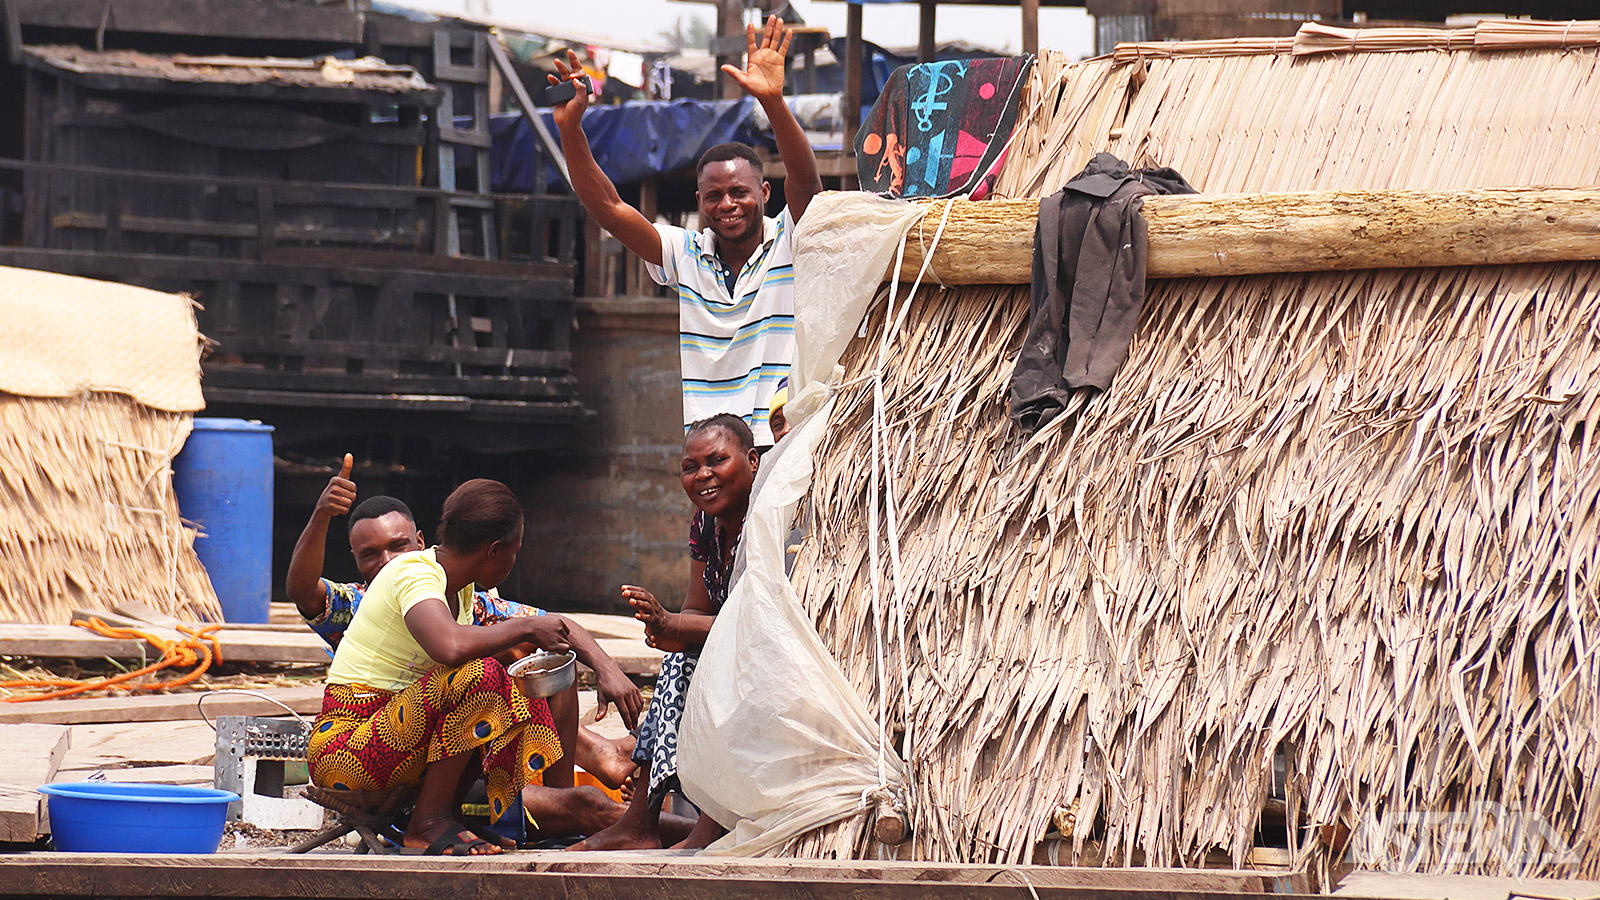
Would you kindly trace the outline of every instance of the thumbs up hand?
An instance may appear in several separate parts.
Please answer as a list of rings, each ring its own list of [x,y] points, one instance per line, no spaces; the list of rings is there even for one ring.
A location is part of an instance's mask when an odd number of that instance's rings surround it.
[[[353,456],[349,453],[345,453],[339,474],[331,478],[318,500],[313,515],[326,520],[349,512],[356,496],[356,485],[349,478],[353,468]]]

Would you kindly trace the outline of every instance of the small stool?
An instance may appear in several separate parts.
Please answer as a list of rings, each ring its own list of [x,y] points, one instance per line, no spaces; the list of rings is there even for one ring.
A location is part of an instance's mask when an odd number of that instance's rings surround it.
[[[335,822],[290,849],[291,854],[305,853],[354,831],[363,839],[355,849],[356,853],[374,852],[380,854],[392,852],[399,845],[401,836],[394,826],[396,814],[416,798],[420,787],[415,784],[399,785],[387,791],[359,791],[325,788],[314,785],[306,786],[305,797],[334,812]],[[386,846],[379,835],[389,838],[393,846]]]

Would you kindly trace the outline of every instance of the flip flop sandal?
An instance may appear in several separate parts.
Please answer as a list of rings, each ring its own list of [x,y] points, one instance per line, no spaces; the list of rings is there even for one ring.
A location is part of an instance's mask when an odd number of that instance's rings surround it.
[[[528,850],[563,850],[585,839],[585,835],[563,835],[565,836],[542,837],[518,844],[519,849]]]
[[[498,846],[493,842],[489,841],[475,835],[468,839],[470,831],[464,828],[459,831],[447,833],[434,841],[426,848],[420,851],[414,848],[405,848],[404,855],[411,855],[465,857],[497,854],[476,854],[471,851],[478,846]]]
[[[500,847],[507,852],[517,849],[518,845],[515,840],[494,830],[487,825],[475,823],[462,823],[462,827],[474,834],[483,841]]]

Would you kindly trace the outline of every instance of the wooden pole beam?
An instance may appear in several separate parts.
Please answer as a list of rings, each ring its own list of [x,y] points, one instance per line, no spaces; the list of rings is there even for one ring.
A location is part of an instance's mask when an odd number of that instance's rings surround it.
[[[935,37],[935,32],[938,0],[920,0],[918,59],[919,63],[929,63],[935,61],[937,47]]]
[[[1039,13],[1040,5],[1039,0],[1021,0],[1021,31],[1022,53],[1037,55],[1039,50]]]
[[[1600,188],[1450,190],[1446,191],[1332,191],[1147,197],[1142,208],[1148,227],[1147,278],[1211,277],[1293,272],[1483,265],[1600,260]],[[1029,284],[1038,200],[977,201],[955,201],[925,280],[948,284]],[[945,201],[926,201],[931,208],[908,239],[901,279],[914,279],[944,213]]]
[[[559,143],[549,131],[520,78],[508,53],[497,35],[489,35],[486,39],[492,60],[503,76],[506,86],[510,87],[523,115],[544,147],[552,163],[557,169],[570,190],[572,182],[566,161]],[[536,182],[535,193],[543,193],[544,187]]]
[[[743,69],[746,28],[744,20],[744,6],[741,0],[720,0],[718,7],[717,34],[721,39],[718,43],[719,51],[715,56],[718,99],[736,99],[742,95],[742,90],[733,79],[720,71],[721,65],[730,65]]]
[[[847,3],[846,51],[844,85],[841,109],[843,120],[843,150],[853,158],[855,140],[861,117],[861,104],[864,42],[863,37],[863,9],[861,3]],[[853,175],[845,177],[843,186],[847,189],[854,189],[857,185],[857,180]]]

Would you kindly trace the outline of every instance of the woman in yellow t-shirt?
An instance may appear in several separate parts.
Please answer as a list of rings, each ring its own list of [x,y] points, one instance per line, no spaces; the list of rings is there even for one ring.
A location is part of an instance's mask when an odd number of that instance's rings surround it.
[[[569,649],[566,622],[559,616],[518,617],[484,626],[473,625],[472,598],[475,588],[494,588],[510,574],[523,540],[523,510],[511,491],[499,482],[476,478],[458,487],[445,502],[437,547],[395,556],[372,581],[330,665],[322,712],[314,723],[307,752],[311,778],[319,787],[374,792],[421,780],[420,794],[404,835],[404,845],[443,855],[496,854],[511,845],[491,832],[469,828],[453,818],[474,757],[479,756],[494,818],[518,801],[525,780],[559,758],[562,752],[548,704],[522,695],[494,655],[525,643],[556,652]]]

